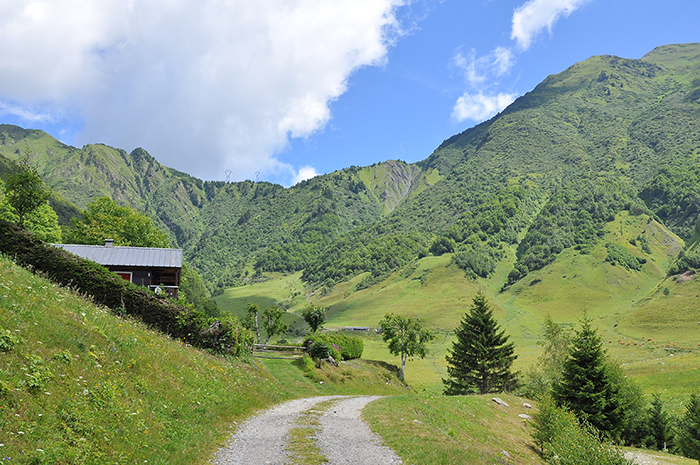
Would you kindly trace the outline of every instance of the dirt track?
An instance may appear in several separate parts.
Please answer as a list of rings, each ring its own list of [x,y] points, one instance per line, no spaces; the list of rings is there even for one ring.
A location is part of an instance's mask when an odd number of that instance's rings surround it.
[[[280,465],[292,462],[290,453],[287,449],[289,445],[289,433],[300,416],[312,412],[319,417],[315,432],[316,444],[330,464],[335,465],[366,464],[364,465],[402,464],[401,459],[389,448],[381,444],[381,439],[370,430],[360,417],[361,410],[368,403],[379,398],[367,396],[346,397],[342,396],[326,396],[295,400],[277,406],[245,422],[231,439],[229,443],[218,452],[212,463],[216,465],[261,464],[269,464]],[[324,401],[323,411],[314,410],[315,406]]]

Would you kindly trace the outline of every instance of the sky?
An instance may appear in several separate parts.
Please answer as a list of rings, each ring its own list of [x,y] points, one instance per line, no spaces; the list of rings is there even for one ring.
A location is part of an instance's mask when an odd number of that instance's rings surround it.
[[[416,162],[427,158],[444,140],[490,118],[546,78],[594,55],[612,55],[637,59],[661,44],[700,42],[700,1],[694,0],[416,0],[27,0],[0,2],[0,122],[44,131],[70,146],[101,143],[129,151],[141,146],[165,165],[205,180],[260,180],[290,186],[302,180],[352,166],[365,166],[389,160]]]

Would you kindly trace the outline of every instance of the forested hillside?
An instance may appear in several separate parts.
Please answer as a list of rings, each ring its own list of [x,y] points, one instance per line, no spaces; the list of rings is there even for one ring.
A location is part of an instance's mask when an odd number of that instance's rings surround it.
[[[130,153],[98,144],[77,148],[66,146],[42,132],[0,125],[0,154],[14,160],[27,151],[49,185],[61,196],[82,209],[95,196],[106,195],[147,213],[169,232],[173,243],[185,249],[186,257],[214,291],[259,278],[270,272],[304,271],[303,278],[314,286],[328,288],[363,273],[368,273],[359,288],[366,287],[423,256],[453,253],[453,263],[471,278],[488,278],[514,249],[516,254],[502,283],[507,288],[532,272],[551,264],[565,249],[587,255],[605,236],[606,226],[622,212],[653,217],[692,246],[700,209],[700,161],[700,44],[661,46],[638,60],[598,55],[548,78],[495,117],[445,141],[430,157],[414,165],[391,160],[368,167],[351,167],[285,188],[265,182],[205,182],[161,165],[142,148]],[[611,261],[635,268],[624,250],[611,246],[607,250]],[[634,239],[641,260],[650,254],[645,250],[646,236]],[[696,262],[686,259],[686,269]]]

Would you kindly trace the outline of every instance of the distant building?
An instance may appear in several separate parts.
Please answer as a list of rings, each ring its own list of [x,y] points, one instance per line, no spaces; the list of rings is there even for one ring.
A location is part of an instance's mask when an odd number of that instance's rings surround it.
[[[104,246],[71,244],[51,244],[71,253],[99,264],[120,276],[124,279],[138,285],[144,286],[158,293],[162,292],[177,300],[181,277],[182,259],[182,249],[135,247],[114,246],[113,240],[107,239]]]

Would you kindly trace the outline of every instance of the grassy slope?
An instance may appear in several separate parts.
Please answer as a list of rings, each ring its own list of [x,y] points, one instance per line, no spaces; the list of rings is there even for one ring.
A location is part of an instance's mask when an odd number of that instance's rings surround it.
[[[491,401],[491,396],[468,396],[446,397],[418,396],[397,396],[380,400],[367,406],[363,414],[373,428],[407,463],[422,464],[446,464],[531,463],[544,463],[535,450],[530,437],[531,427],[518,414],[533,414],[522,406],[523,400],[513,396],[501,396],[511,407],[502,407]],[[505,456],[501,451],[507,451],[509,458]]]
[[[444,356],[451,343],[453,331],[479,288],[492,297],[496,317],[515,343],[519,356],[515,369],[524,370],[538,357],[542,320],[548,312],[556,321],[574,327],[586,309],[605,340],[609,353],[618,360],[648,393],[659,391],[679,409],[681,399],[699,382],[700,370],[696,370],[700,355],[698,328],[700,313],[693,300],[700,292],[700,282],[693,279],[680,282],[665,278],[665,271],[683,243],[679,238],[645,215],[631,216],[624,212],[607,225],[607,234],[590,254],[584,255],[567,249],[551,264],[543,269],[529,274],[526,279],[503,292],[499,292],[514,258],[513,252],[501,262],[493,277],[487,280],[471,281],[451,263],[451,255],[422,258],[414,268],[396,273],[383,282],[364,290],[353,291],[362,276],[336,286],[328,296],[298,294],[289,310],[293,316],[305,306],[307,300],[330,307],[327,328],[338,329],[347,326],[375,326],[387,311],[422,317],[438,334],[426,359],[410,361],[407,366],[407,382],[417,390],[435,394],[441,391],[441,378],[446,376]],[[288,298],[290,287],[301,290],[296,275],[280,276],[261,284],[230,289],[217,302],[223,310],[244,308],[245,302],[264,296],[267,302]],[[639,273],[606,263],[606,241],[621,244],[634,256],[647,258],[647,262]],[[363,333],[366,357],[398,364],[398,359],[389,353],[379,336]],[[647,236],[653,254],[647,255],[628,241],[642,234]],[[673,347],[673,342],[689,350],[680,351]],[[655,346],[641,338],[655,338]],[[670,379],[674,381],[671,386],[663,386]],[[669,296],[662,292],[668,286]]]
[[[31,274],[0,255],[0,327],[22,340],[10,350],[0,356],[0,459],[20,463],[142,463],[181,464],[204,463],[231,429],[231,425],[259,409],[290,398],[324,394],[368,393],[387,395],[406,391],[393,372],[380,362],[360,361],[344,365],[338,370],[322,370],[307,378],[290,360],[238,361],[212,356],[149,330],[141,323],[116,317],[104,308],[98,308],[76,295]]]

